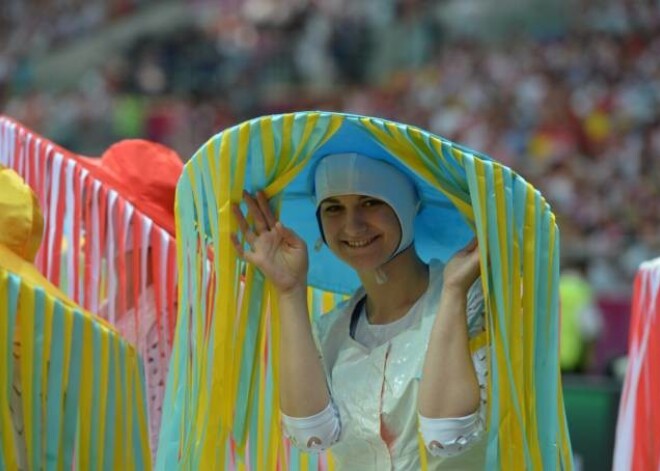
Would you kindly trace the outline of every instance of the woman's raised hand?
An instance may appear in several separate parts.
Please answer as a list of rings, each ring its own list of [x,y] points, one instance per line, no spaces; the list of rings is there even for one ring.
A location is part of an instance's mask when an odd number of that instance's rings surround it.
[[[479,252],[476,238],[474,238],[462,249],[455,253],[445,266],[443,274],[444,282],[444,286],[448,288],[457,288],[467,292],[471,286],[478,277],[480,273]]]
[[[249,250],[245,250],[236,233],[232,234],[232,241],[236,250],[243,259],[256,266],[282,295],[300,289],[307,289],[308,254],[306,243],[293,231],[285,227],[276,219],[269,206],[267,198],[263,192],[257,192],[256,198],[244,191],[243,198],[247,206],[248,214],[254,224],[251,228],[237,203],[233,205],[232,209],[243,237],[249,246]]]

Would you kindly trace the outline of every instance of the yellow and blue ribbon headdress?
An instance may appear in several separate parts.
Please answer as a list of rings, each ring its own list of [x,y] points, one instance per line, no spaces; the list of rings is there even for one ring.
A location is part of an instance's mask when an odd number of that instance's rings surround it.
[[[283,223],[305,238],[311,248],[320,236],[311,193],[311,172],[324,155],[355,152],[386,161],[413,178],[423,203],[415,224],[415,243],[421,257],[447,259],[476,234],[479,242],[483,288],[486,300],[489,377],[487,469],[572,469],[572,461],[560,384],[558,338],[558,311],[559,235],[551,209],[540,193],[515,172],[485,156],[417,128],[380,119],[327,112],[302,112],[254,119],[221,132],[204,144],[186,165],[176,191],[177,249],[180,274],[178,322],[163,414],[171,419],[160,430],[158,469],[206,469],[325,469],[327,456],[302,455],[284,443],[279,426],[276,358],[279,339],[276,306],[268,285],[257,271],[238,260],[229,237],[237,228],[229,207],[240,200],[242,190],[264,189]],[[359,285],[356,276],[325,249],[310,252],[310,315],[319,316]]]
[[[144,374],[138,353],[108,323],[82,309],[38,272],[32,262],[43,228],[41,215],[33,193],[15,172],[0,167],[0,470],[30,469],[149,469],[151,462],[147,435],[146,404],[143,383]]]

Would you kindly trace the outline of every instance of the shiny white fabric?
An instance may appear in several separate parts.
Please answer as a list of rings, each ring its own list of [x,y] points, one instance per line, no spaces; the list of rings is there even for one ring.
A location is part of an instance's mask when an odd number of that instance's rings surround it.
[[[361,288],[352,298],[314,323],[314,333],[326,372],[331,395],[339,411],[342,428],[339,441],[330,449],[339,469],[362,470],[417,470],[421,468],[418,435],[417,392],[430,333],[437,312],[442,284],[443,263],[434,260],[431,264],[429,289],[411,309],[410,315],[417,317],[410,327],[382,345],[369,349],[352,338],[349,333],[351,313],[364,294]],[[487,434],[481,434],[476,442],[469,450],[452,457],[429,457],[429,470],[443,469],[462,470],[483,469]],[[473,295],[468,297],[468,322],[471,337],[483,331],[483,308],[478,308]]]

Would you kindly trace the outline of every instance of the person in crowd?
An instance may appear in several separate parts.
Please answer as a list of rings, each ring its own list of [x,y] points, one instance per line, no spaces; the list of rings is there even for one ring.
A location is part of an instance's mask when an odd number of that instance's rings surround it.
[[[560,362],[562,371],[568,373],[582,373],[587,371],[592,364],[595,346],[597,340],[603,329],[603,323],[602,316],[597,304],[593,290],[586,276],[587,265],[586,260],[574,260],[566,264],[560,278],[559,289],[561,308]]]

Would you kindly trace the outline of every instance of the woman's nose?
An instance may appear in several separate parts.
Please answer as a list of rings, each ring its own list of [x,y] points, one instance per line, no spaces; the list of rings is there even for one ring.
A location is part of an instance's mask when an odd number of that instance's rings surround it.
[[[362,213],[359,209],[351,209],[346,212],[345,231],[348,235],[358,235],[364,232],[367,226],[366,222]]]

